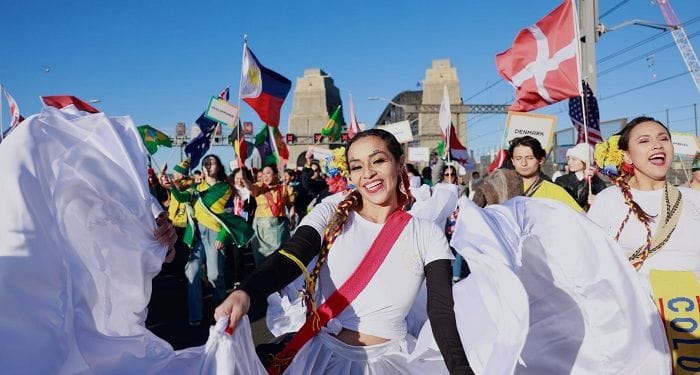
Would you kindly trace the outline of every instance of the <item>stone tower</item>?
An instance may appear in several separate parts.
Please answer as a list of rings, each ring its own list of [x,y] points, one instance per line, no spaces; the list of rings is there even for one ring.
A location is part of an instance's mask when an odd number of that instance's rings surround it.
[[[462,144],[466,146],[466,115],[457,113],[457,106],[462,104],[461,92],[456,68],[452,67],[449,59],[442,60],[433,60],[431,68],[427,69],[423,85],[422,105],[440,105],[443,96],[444,86],[447,86],[452,112],[452,123]],[[439,113],[431,111],[419,114],[419,137],[421,142],[421,146],[433,148],[442,140],[441,132],[438,121]]]
[[[287,134],[294,134],[296,140],[288,146],[290,154],[289,163],[290,167],[296,166],[300,156],[302,161],[309,145],[314,145],[313,135],[321,130],[325,126],[333,112],[342,103],[339,90],[335,85],[332,77],[319,68],[304,69],[304,76],[298,78],[294,92],[293,108],[289,116]],[[341,109],[340,123],[345,124]],[[320,147],[326,147],[329,145],[315,144]]]

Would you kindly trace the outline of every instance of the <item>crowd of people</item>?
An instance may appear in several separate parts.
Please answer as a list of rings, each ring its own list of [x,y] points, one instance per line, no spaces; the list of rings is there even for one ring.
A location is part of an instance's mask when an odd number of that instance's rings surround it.
[[[601,160],[596,164],[593,147],[581,143],[567,151],[567,173],[552,178],[541,171],[547,153],[537,139],[527,136],[510,140],[507,162],[501,167],[514,172],[499,175],[500,183],[473,172],[470,179],[458,174],[460,166],[433,155],[433,161],[419,173],[416,166],[405,162],[401,147],[392,136],[377,130],[363,132],[344,149],[348,171],[338,176],[328,174],[332,159],[314,161],[312,151],[307,152],[305,166],[283,170],[281,179],[277,165],[266,165],[260,171],[237,167],[227,178],[217,155],[208,155],[202,162],[203,178],[197,181],[189,177],[187,160],[175,167],[172,181],[161,171],[159,185],[170,193],[153,192],[169,209],[171,219],[181,239],[187,213],[182,203],[191,205],[192,217],[198,223],[186,267],[189,284],[190,325],[198,325],[201,320],[201,288],[198,271],[205,258],[208,279],[214,289],[217,317],[230,316],[232,327],[247,312],[251,299],[263,299],[282,288],[307,271],[305,267],[317,257],[317,261],[306,277],[307,301],[311,315],[317,307],[315,297],[327,302],[339,286],[345,283],[364,252],[352,253],[352,248],[368,248],[392,215],[412,206],[411,190],[443,184],[454,185],[457,197],[471,198],[479,205],[502,202],[503,190],[510,196],[517,195],[558,201],[596,222],[618,240],[637,270],[645,264],[654,264],[666,269],[682,268],[700,272],[700,255],[692,243],[692,231],[674,231],[676,226],[688,227],[700,223],[697,213],[690,207],[700,207],[697,192],[672,186],[664,180],[674,156],[668,128],[656,120],[643,117],[632,121],[620,132],[617,147],[625,156],[614,170],[604,169]],[[428,281],[429,318],[441,318],[433,327],[438,345],[451,372],[463,373],[469,369],[465,354],[460,347],[451,306],[450,284],[469,276],[470,270],[462,255],[449,245],[460,211],[456,207],[438,229],[417,222],[409,226],[402,241],[417,252],[413,257],[423,261],[417,267]],[[400,280],[404,292],[389,300],[367,291],[340,314],[341,328],[332,334],[358,356],[373,358],[367,348],[376,345],[395,345],[391,350],[399,353],[405,330],[403,321],[422,278],[401,274],[402,270],[381,268],[382,273],[374,274],[372,285],[390,285],[391,280]],[[226,298],[222,256],[227,230],[223,222],[216,223],[204,216],[205,212],[217,216],[226,211],[238,216],[253,229],[249,242],[245,237],[233,244],[234,291]],[[333,350],[322,329],[317,344],[298,344],[295,350],[306,348],[302,360],[287,358],[295,372],[305,373],[323,368],[352,368],[344,359],[348,353],[325,356],[322,365],[306,359],[319,357],[319,351]],[[254,270],[243,275],[242,256],[246,247],[254,256]],[[680,201],[683,196],[685,204],[672,212],[660,211],[660,202],[670,199]],[[690,187],[698,190],[700,166],[696,157]],[[672,224],[662,224],[654,237],[658,214]],[[663,245],[670,248],[646,263]],[[373,314],[388,308],[391,314],[380,313],[375,322]],[[365,365],[373,368],[375,359],[367,359]],[[344,192],[343,198],[331,198],[337,192]]]
[[[255,170],[242,165],[228,173],[221,159],[213,153],[202,158],[200,171],[191,172],[190,160],[184,160],[172,169],[148,170],[149,191],[168,214],[169,224],[161,215],[154,226],[158,242],[170,249],[162,257],[167,261],[179,258],[187,281],[187,304],[189,325],[198,327],[203,320],[202,282],[210,284],[217,322],[225,319],[232,333],[244,323],[251,305],[301,279],[299,297],[304,319],[274,350],[265,349],[253,366],[265,365],[270,373],[443,373],[464,374],[483,369],[483,357],[472,363],[474,350],[464,338],[478,336],[474,331],[464,336],[465,317],[458,314],[459,308],[483,297],[459,287],[485,280],[475,267],[492,263],[480,257],[516,238],[520,250],[556,247],[557,251],[580,251],[563,243],[526,242],[525,230],[546,233],[548,226],[561,228],[562,223],[547,222],[548,217],[529,218],[535,212],[546,212],[553,217],[568,217],[595,229],[583,229],[604,243],[615,244],[616,260],[642,277],[626,279],[631,295],[643,289],[651,270],[690,271],[700,277],[700,255],[694,230],[700,227],[700,160],[696,157],[688,187],[671,185],[667,177],[675,153],[669,129],[654,118],[640,117],[629,122],[620,132],[594,148],[581,144],[567,151],[568,172],[553,180],[541,170],[547,153],[534,137],[525,136],[511,140],[505,165],[482,178],[477,171],[465,180],[458,165],[438,157],[421,170],[407,162],[401,145],[392,134],[376,128],[361,132],[326,160],[315,160],[312,151],[307,152],[304,166],[281,171],[274,163]],[[656,368],[672,368],[665,341],[654,349],[666,358]],[[462,247],[466,236],[481,236],[469,252]],[[503,225],[482,219],[490,215],[502,215]],[[633,303],[653,309],[653,302],[644,298]],[[609,295],[602,303],[618,304],[617,296]],[[546,327],[531,326],[532,335],[546,331]],[[649,331],[659,328],[662,320],[656,318]],[[245,254],[251,254],[252,265],[244,264]],[[434,351],[422,340],[434,341]],[[531,366],[547,368],[548,361]],[[553,352],[563,350],[551,342]],[[498,246],[488,243],[495,236]],[[486,275],[498,279],[507,275]],[[505,224],[514,217],[511,228]]]

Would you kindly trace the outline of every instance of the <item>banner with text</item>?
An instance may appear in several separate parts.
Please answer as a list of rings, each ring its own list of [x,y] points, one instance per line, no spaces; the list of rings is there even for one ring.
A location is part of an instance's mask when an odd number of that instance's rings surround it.
[[[376,127],[385,130],[391,133],[395,136],[399,143],[407,143],[413,141],[413,135],[411,130],[409,120],[383,125],[379,125]]]
[[[541,144],[544,149],[548,152],[552,145],[553,136],[556,125],[557,117],[552,115],[535,114],[515,112],[509,111],[506,122],[506,135],[503,147],[507,149],[511,140],[515,138],[526,136],[531,136],[537,139]]]
[[[229,127],[233,128],[238,124],[239,114],[239,109],[236,105],[232,104],[225,100],[218,97],[212,96],[205,115],[210,120],[225,124]]]
[[[681,133],[671,132],[672,142],[674,146],[674,154],[679,155],[695,156],[700,148],[698,144],[698,140],[696,136],[692,134],[685,133]]]
[[[666,330],[666,334],[672,355],[673,374],[697,374],[700,370],[700,285],[694,273],[690,271],[673,271],[651,270],[649,276],[655,301]]]
[[[428,147],[408,147],[408,160],[412,162],[425,162],[425,163],[429,162],[430,156],[430,151]]]

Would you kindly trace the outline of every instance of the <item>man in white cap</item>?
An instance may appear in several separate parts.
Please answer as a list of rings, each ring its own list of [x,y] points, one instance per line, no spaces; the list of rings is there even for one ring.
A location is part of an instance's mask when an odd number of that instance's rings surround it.
[[[582,143],[573,147],[566,152],[567,162],[569,173],[565,174],[560,177],[556,178],[555,183],[563,187],[577,202],[582,208],[587,209],[589,205],[589,193],[588,180],[591,179],[591,190],[594,195],[606,188],[606,184],[595,173],[594,169],[590,166],[588,161],[593,158],[593,148],[589,145]]]

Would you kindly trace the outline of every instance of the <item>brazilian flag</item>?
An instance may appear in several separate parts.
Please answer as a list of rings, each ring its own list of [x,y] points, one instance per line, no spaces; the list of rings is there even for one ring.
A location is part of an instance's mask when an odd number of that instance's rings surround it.
[[[342,132],[342,124],[339,123],[339,119],[340,115],[341,105],[339,105],[333,113],[325,127],[321,131],[322,135],[329,138],[332,142],[336,142],[340,141]]]
[[[149,154],[153,155],[157,150],[159,146],[172,147],[172,143],[169,137],[164,133],[154,128],[149,125],[143,125],[138,127],[138,131]]]

